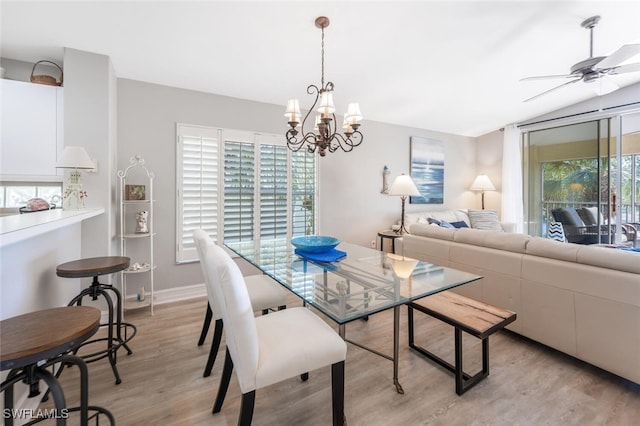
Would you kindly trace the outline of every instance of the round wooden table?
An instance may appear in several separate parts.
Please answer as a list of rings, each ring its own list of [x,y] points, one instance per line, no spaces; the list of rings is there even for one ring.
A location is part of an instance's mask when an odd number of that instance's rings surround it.
[[[84,361],[90,363],[108,357],[116,380],[116,384],[121,384],[121,379],[117,367],[117,350],[121,347],[125,347],[129,356],[132,352],[127,344],[136,334],[136,328],[133,324],[122,322],[122,297],[120,291],[112,285],[100,283],[99,276],[119,272],[129,267],[130,258],[122,256],[103,256],[76,260],[57,265],[56,272],[58,276],[66,278],[78,278],[93,277],[91,285],[83,290],[69,302],[69,306],[76,305],[81,306],[83,297],[90,297],[95,301],[100,295],[105,299],[108,309],[108,322],[100,325],[107,328],[107,337],[84,342],[82,346],[101,341],[107,341],[105,349],[83,356]],[[115,294],[115,305],[109,293]]]
[[[69,411],[81,411],[81,424],[88,425],[88,410],[92,409],[104,414],[114,423],[113,417],[105,408],[88,406],[88,374],[86,365],[80,357],[68,354],[96,333],[100,326],[100,311],[94,307],[78,306],[70,306],[37,311],[0,321],[0,370],[11,370],[5,380],[0,386],[0,391],[5,393],[5,412],[13,407],[13,385],[21,380],[29,385],[29,397],[34,397],[40,394],[38,380],[43,379],[47,383],[55,404],[55,414],[58,426],[65,424]],[[45,368],[56,363],[76,365],[80,370],[81,392],[81,406],[76,408],[67,409],[63,391],[56,377]],[[5,420],[5,424],[12,424],[12,418]]]

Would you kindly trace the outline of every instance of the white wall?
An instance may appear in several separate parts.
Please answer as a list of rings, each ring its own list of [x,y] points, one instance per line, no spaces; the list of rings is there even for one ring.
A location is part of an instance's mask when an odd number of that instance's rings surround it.
[[[490,210],[496,210],[500,216],[502,201],[502,157],[503,132],[498,130],[493,132],[476,138],[476,165],[478,174],[487,174],[496,188],[496,191],[489,191],[485,192],[485,209]],[[480,209],[481,196],[478,192],[476,195],[476,207]]]
[[[410,204],[407,198],[406,213],[424,210],[437,210],[447,208],[476,208],[475,194],[468,189],[476,175],[475,159],[476,155],[475,142],[472,138],[375,122],[364,121],[361,130],[365,136],[362,144],[349,153],[337,152],[320,159],[321,178],[320,183],[320,232],[337,237],[344,241],[369,246],[379,230],[388,229],[401,218],[401,201],[399,197],[381,194],[383,166],[387,165],[391,172],[389,186],[399,174],[410,174],[410,136],[416,136],[444,141],[445,154],[445,185],[444,204]],[[480,202],[478,197],[477,208]]]
[[[203,282],[198,264],[175,265],[175,246],[176,207],[175,122],[274,133],[284,133],[286,125],[283,115],[284,105],[272,105],[118,78],[118,168],[123,170],[129,163],[129,158],[136,154],[143,156],[149,169],[155,172],[154,193],[156,199],[154,224],[157,234],[155,239],[156,289],[165,289]],[[439,133],[374,122],[365,121],[362,128],[365,138],[363,144],[350,153],[337,152],[320,159],[319,171],[320,175],[320,233],[336,236],[346,241],[369,245],[379,229],[388,229],[400,216],[400,198],[379,194],[382,187],[382,170],[385,164],[392,170],[391,179],[403,172],[409,173],[409,136],[420,136],[442,140],[445,145],[445,205],[449,208],[479,206],[479,199],[467,189],[475,176],[475,144],[472,138]],[[439,208],[444,206],[406,204],[409,211]]]
[[[65,146],[84,146],[91,158],[98,161],[98,173],[82,173],[83,188],[89,193],[85,203],[85,207],[101,207],[105,209],[105,214],[83,223],[82,242],[82,258],[120,254],[115,232],[116,203],[115,198],[116,176],[115,153],[117,148],[115,112],[115,92],[116,80],[110,58],[106,56],[67,48],[64,55],[64,64],[65,80],[64,85],[65,113],[64,132]],[[107,279],[114,279],[118,274],[113,274]]]

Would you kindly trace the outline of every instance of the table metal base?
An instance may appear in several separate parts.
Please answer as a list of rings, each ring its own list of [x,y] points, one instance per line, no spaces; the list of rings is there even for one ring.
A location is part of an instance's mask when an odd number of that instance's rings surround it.
[[[347,342],[393,362],[393,382],[396,388],[397,393],[404,394],[403,388],[398,379],[399,340],[400,307],[400,306],[396,306],[392,309],[394,310],[393,343],[393,356],[388,355],[353,341],[346,338],[346,324],[339,324],[339,334],[342,339]]]

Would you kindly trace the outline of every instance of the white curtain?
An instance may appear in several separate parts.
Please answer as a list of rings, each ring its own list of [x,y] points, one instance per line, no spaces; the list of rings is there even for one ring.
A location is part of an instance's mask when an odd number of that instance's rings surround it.
[[[523,201],[523,179],[522,161],[521,132],[514,124],[505,126],[503,134],[502,186],[502,205],[501,218],[502,222],[515,223],[514,232],[518,233],[522,233],[524,228]]]

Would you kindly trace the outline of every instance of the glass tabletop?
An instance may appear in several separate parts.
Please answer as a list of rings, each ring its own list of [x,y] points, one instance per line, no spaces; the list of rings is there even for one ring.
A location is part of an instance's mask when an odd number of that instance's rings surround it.
[[[436,293],[478,280],[481,276],[426,262],[347,243],[341,243],[336,249],[346,252],[347,256],[339,261],[329,263],[312,261],[299,256],[287,239],[265,239],[237,242],[228,242],[224,245],[249,262],[337,323],[342,324]]]

